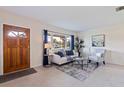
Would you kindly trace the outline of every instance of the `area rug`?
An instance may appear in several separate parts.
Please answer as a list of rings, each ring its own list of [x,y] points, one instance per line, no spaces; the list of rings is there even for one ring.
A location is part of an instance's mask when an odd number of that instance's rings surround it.
[[[83,69],[82,69],[81,65],[77,64],[74,65],[71,63],[68,64],[60,66],[57,66],[56,68],[61,71],[77,79],[81,81],[83,81],[88,78],[91,73],[97,68],[97,65],[93,63],[90,63],[87,68],[87,65],[85,65],[84,64]]]
[[[30,68],[22,71],[21,71],[13,73],[6,75],[0,76],[0,83],[3,83],[11,80],[25,76],[38,72],[33,68]]]

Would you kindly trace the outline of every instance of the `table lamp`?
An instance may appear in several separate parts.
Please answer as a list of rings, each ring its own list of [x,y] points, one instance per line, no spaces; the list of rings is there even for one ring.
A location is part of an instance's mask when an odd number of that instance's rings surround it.
[[[53,48],[52,47],[51,43],[45,43],[45,49],[47,49],[47,53],[49,56],[49,49]]]

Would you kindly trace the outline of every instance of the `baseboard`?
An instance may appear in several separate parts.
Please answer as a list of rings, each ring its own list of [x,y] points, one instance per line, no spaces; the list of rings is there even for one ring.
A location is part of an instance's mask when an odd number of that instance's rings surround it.
[[[31,66],[31,68],[33,68],[43,66],[42,64],[38,64],[40,65]]]
[[[124,65],[111,63],[106,63],[106,64],[118,67],[120,67],[124,68]]]

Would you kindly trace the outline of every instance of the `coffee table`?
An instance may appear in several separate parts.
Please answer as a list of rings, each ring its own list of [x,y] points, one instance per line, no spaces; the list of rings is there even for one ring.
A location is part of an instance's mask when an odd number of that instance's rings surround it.
[[[84,62],[84,58],[82,57],[77,57],[73,60],[76,62],[80,65],[81,65],[81,66],[83,70]],[[88,68],[88,63],[86,63],[87,65]]]

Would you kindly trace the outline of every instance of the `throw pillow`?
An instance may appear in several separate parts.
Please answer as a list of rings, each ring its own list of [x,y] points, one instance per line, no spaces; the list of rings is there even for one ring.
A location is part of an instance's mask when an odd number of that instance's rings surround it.
[[[69,56],[74,55],[73,51],[71,50],[66,50],[66,55]]]
[[[54,53],[56,54],[60,56],[60,57],[64,57],[64,54],[60,51],[56,52],[58,53]]]

